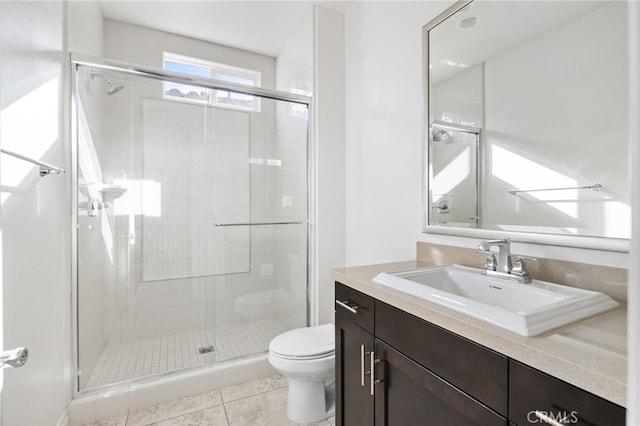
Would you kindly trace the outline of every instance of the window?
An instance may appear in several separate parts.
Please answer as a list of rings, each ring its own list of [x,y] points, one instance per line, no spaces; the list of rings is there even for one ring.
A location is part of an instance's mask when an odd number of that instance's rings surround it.
[[[178,72],[204,78],[212,78],[220,81],[255,87],[260,87],[261,72],[256,71],[179,55],[164,52],[163,59],[163,68],[168,71]],[[252,95],[231,92],[223,90],[215,90],[196,86],[165,81],[163,86],[164,98],[189,102],[207,104],[220,107],[251,111],[260,111],[260,98]]]

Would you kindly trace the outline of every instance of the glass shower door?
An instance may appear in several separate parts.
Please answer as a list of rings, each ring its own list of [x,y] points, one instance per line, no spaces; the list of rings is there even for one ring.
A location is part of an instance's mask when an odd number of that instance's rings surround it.
[[[226,202],[219,199],[209,225],[215,235],[225,236],[226,245],[210,245],[216,255],[228,258],[234,256],[245,261],[245,271],[211,275],[207,278],[208,315],[211,329],[215,329],[213,349],[216,360],[226,360],[265,352],[271,339],[282,332],[307,325],[307,241],[308,237],[307,204],[307,107],[298,104],[264,98],[259,100],[260,111],[249,114],[247,123],[250,136],[245,152],[236,154],[237,166],[231,164],[232,158],[223,159],[226,168],[238,171],[240,163],[246,171],[235,179],[235,186],[242,179],[244,191],[238,191],[234,185],[216,181],[229,192]],[[237,210],[233,204],[238,198],[242,199],[242,210]]]
[[[163,81],[79,66],[76,74],[77,174],[77,244],[78,384],[81,390],[266,352],[270,339],[284,330],[307,325],[307,109],[305,104],[257,97],[252,108],[213,107],[205,97],[180,99],[163,94]]]
[[[452,124],[442,125],[434,123],[430,134],[431,140],[429,144],[429,171],[431,184],[429,190],[429,224],[477,228],[480,219],[478,194],[479,176],[478,170],[479,142],[479,131],[458,129]]]

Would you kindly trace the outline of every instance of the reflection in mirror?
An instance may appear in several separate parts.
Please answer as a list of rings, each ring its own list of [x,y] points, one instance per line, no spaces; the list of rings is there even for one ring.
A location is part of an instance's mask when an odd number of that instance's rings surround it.
[[[430,150],[432,183],[431,188],[432,209],[431,213],[433,222],[440,225],[467,227],[477,227],[478,215],[478,186],[477,155],[479,135],[479,130],[471,127],[457,126],[441,122],[434,122],[432,125]]]
[[[630,206],[627,181],[628,81],[626,2],[612,1],[461,1],[425,27],[428,93],[428,231],[447,233],[448,227],[518,232],[627,239],[630,235]]]

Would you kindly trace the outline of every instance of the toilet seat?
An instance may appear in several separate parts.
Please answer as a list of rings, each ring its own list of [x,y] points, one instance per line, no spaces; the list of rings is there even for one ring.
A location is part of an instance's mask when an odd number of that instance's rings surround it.
[[[300,328],[288,331],[276,337],[270,342],[269,351],[276,356],[284,359],[295,360],[311,360],[323,358],[334,355],[335,351],[335,343],[334,328],[333,324],[326,324],[319,326]]]

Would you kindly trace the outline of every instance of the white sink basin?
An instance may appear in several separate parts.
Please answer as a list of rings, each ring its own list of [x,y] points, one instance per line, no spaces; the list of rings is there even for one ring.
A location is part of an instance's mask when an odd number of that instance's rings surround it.
[[[534,336],[550,330],[618,307],[619,303],[602,293],[535,280],[529,284],[523,284],[515,281],[482,275],[481,270],[457,265],[447,265],[394,272],[382,273],[373,279],[374,282],[477,318],[524,336]]]

